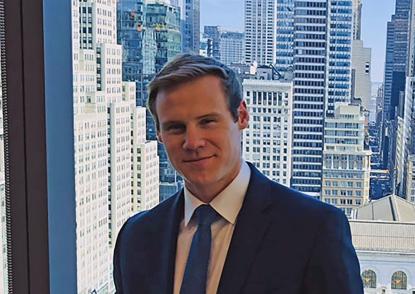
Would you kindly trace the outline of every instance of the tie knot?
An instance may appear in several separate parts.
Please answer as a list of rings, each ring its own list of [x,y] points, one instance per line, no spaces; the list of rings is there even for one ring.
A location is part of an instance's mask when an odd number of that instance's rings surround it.
[[[209,205],[207,204],[203,204],[196,208],[194,214],[197,221],[198,225],[204,225],[209,226],[219,218],[219,214]]]

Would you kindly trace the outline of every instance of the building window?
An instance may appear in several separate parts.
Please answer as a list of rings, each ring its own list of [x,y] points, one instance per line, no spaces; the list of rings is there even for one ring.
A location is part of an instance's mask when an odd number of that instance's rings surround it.
[[[407,289],[407,275],[402,271],[397,271],[392,275],[391,284],[391,288],[394,289]]]
[[[364,287],[365,288],[376,288],[376,274],[374,271],[370,270],[366,270],[361,274]]]

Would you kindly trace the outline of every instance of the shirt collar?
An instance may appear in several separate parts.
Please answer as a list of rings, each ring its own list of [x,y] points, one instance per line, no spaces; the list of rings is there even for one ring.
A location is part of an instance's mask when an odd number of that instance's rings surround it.
[[[209,203],[215,210],[219,214],[230,223],[235,224],[237,216],[242,206],[248,186],[251,172],[248,164],[244,161],[242,161],[240,171],[233,181],[222,191]],[[184,223],[186,227],[189,223],[195,209],[199,206],[205,203],[200,200],[191,193],[185,186],[184,189]]]

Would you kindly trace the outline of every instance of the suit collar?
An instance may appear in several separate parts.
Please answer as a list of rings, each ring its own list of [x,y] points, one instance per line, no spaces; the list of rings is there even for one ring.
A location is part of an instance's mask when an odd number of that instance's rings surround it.
[[[231,242],[226,259],[218,289],[218,293],[240,293],[255,257],[255,255],[269,226],[270,222],[266,213],[267,208],[271,205],[270,184],[270,180],[261,174],[253,165],[249,163],[251,170],[251,177],[246,196],[243,205],[239,214]]]

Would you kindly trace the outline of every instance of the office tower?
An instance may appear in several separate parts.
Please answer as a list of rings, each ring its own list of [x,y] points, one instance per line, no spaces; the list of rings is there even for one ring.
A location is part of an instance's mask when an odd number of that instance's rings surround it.
[[[353,40],[361,40],[361,25],[362,7],[362,0],[353,0]]]
[[[292,81],[285,81],[275,80],[268,74],[266,78],[258,76],[257,79],[245,79],[243,82],[243,91],[250,117],[250,123],[248,128],[243,131],[243,157],[247,160],[251,162],[269,178],[289,187],[291,174],[291,146],[292,124]],[[265,71],[272,70],[266,67]],[[263,70],[260,67],[258,71]]]
[[[294,43],[294,0],[276,0],[277,10],[276,35],[276,54],[275,67],[278,72],[283,73],[290,70],[292,71],[294,51],[293,49]]]
[[[198,54],[200,46],[200,0],[181,0],[185,2],[182,7],[183,13],[184,15],[182,25],[182,51],[185,53],[191,53]]]
[[[147,94],[147,85],[149,81],[155,73],[155,62],[156,44],[154,34],[154,30],[145,26],[145,2],[141,0],[123,0],[117,2],[117,42],[122,45],[123,54],[122,55],[122,79],[125,81],[132,81],[136,82],[137,98],[136,104],[141,106],[145,105]]]
[[[219,48],[221,29],[217,26],[204,26],[204,30],[203,37],[207,39],[207,56],[210,57],[220,60],[220,46]]]
[[[387,25],[387,32],[386,55],[384,81],[384,100],[385,118],[392,121],[395,117],[395,112],[398,105],[400,92],[404,91],[405,85],[405,77],[408,52],[408,40],[410,0],[396,0],[395,13]]]
[[[321,190],[324,117],[330,117],[334,115],[334,103],[339,102],[349,102],[351,97],[351,53],[352,23],[352,1],[301,1],[294,1],[294,56],[293,60],[294,78],[293,127],[293,139],[292,174],[291,187],[319,198]]]
[[[361,100],[361,105],[367,110],[369,110],[369,104],[371,97],[371,49],[363,47],[363,40],[353,40],[352,43],[352,95],[353,99]]]
[[[181,52],[181,44],[180,19],[180,12],[178,7],[169,4],[158,2],[146,4],[146,26],[154,29],[157,48],[155,60],[155,71],[159,72],[164,65],[178,54]]]
[[[325,121],[324,136],[323,165],[322,188],[322,193],[321,200],[334,205],[340,208],[350,217],[352,209],[368,202],[369,198],[370,182],[370,161],[371,151],[366,149],[364,145],[364,137],[365,118],[360,110],[360,106],[338,103],[333,117],[327,117]]]
[[[140,173],[134,173],[133,162],[138,166],[142,163],[133,160],[134,152],[142,142],[135,140],[138,136],[145,137],[145,132],[140,128],[140,135],[135,132],[134,115],[136,108],[136,81],[122,82],[122,46],[117,44],[116,17],[116,1],[73,1],[73,28],[74,108],[75,173],[77,240],[77,281],[78,293],[109,293],[113,290],[112,279],[112,254],[118,232],[123,224],[138,208],[133,206],[132,198],[139,199],[138,190],[133,189],[133,183],[139,183],[145,176]],[[124,72],[128,78],[133,80],[133,71],[138,68],[131,63],[137,56],[132,53],[127,61],[130,71]],[[135,21],[136,14],[131,11],[126,15]],[[153,157],[147,161],[157,164],[157,158]],[[151,152],[157,152],[154,147]],[[133,51],[134,47],[128,47]]]
[[[133,187],[132,202],[134,203],[133,208],[134,211],[141,211],[150,209],[159,203],[159,159],[157,153],[157,141],[146,141],[146,109],[143,107],[136,107],[132,114],[133,118],[132,120],[133,142],[132,167],[133,178],[132,176]]]
[[[239,32],[228,31],[224,31],[220,33],[219,47],[219,51],[220,61],[228,66],[232,63],[243,63],[244,58],[243,51],[243,46],[244,34]]]
[[[245,62],[251,64],[255,62],[259,65],[269,65],[275,63],[276,27],[276,0],[245,0],[244,5],[244,18],[245,46]]]
[[[407,2],[401,1],[396,1],[395,22],[392,23],[394,28],[395,38],[392,39],[394,58],[392,66],[392,78],[389,114],[389,119],[386,123],[389,129],[390,141],[388,152],[388,167],[391,173],[393,192],[399,196],[408,197],[410,195],[405,195],[408,190],[407,184],[411,185],[408,173],[410,170],[410,163],[409,159],[410,155],[414,153],[413,139],[414,131],[413,118],[414,114],[413,110],[415,90],[414,57],[414,31],[415,19],[413,10],[411,8],[414,4],[412,0]],[[405,55],[396,57],[397,52]],[[386,83],[386,69],[385,71],[385,85]],[[404,44],[408,47],[403,48]]]
[[[98,68],[97,63],[98,57],[96,49],[96,23],[92,22],[96,12],[94,5],[91,1],[87,2],[73,1],[73,54],[74,112],[75,175],[77,239],[76,245],[77,251],[77,281],[78,293],[87,293],[92,290],[105,291],[109,290],[110,272],[109,222],[108,203],[108,147],[107,106],[104,92],[98,82]]]

